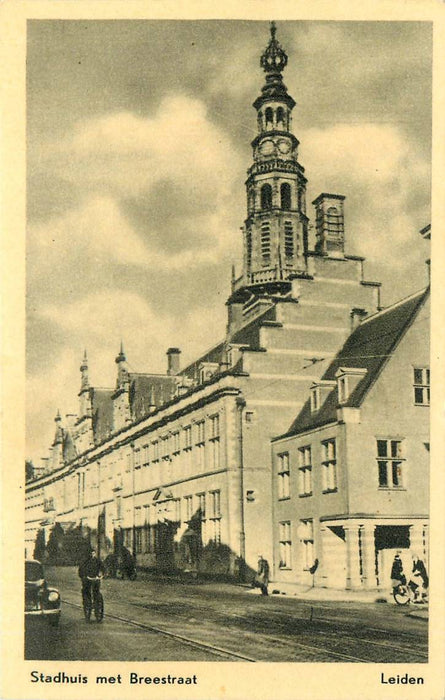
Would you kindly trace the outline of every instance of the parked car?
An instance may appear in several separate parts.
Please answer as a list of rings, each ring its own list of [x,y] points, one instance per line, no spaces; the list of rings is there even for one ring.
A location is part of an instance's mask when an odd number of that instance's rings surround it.
[[[61,601],[59,592],[56,588],[48,586],[42,564],[36,560],[25,560],[25,619],[29,617],[38,617],[47,619],[50,625],[57,626],[60,620],[61,606]]]

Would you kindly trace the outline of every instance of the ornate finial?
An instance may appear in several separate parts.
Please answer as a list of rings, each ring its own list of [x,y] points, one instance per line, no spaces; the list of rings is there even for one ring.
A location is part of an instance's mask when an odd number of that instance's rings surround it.
[[[127,361],[126,360],[126,358],[123,345],[123,341],[121,340],[120,346],[120,350],[118,355],[116,358],[116,363],[123,362]]]
[[[271,35],[272,40],[275,40],[276,29],[276,25],[275,21],[271,21],[270,25],[270,29]]]
[[[82,363],[80,369],[81,371],[88,370],[88,362],[87,351],[85,348]]]
[[[287,65],[288,59],[287,55],[275,37],[276,31],[276,26],[274,21],[271,21],[270,28],[271,38],[267,47],[261,57],[260,64],[266,73],[272,73],[279,74],[285,67]]]

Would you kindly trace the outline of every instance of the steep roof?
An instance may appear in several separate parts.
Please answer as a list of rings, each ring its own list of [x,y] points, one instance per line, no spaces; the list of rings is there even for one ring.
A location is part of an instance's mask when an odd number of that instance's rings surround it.
[[[335,374],[340,367],[362,368],[368,370],[343,405],[349,407],[359,407],[403,336],[414,320],[429,294],[429,287],[365,319],[352,333],[322,376],[322,380],[335,380]],[[317,412],[312,412],[309,399],[305,404],[286,434],[279,437],[290,436],[337,420],[337,411],[338,401],[337,388],[333,388]]]
[[[129,373],[130,385],[129,392],[132,420],[137,420],[142,417],[148,415],[150,406],[158,407],[164,404],[170,400],[175,392],[177,381],[174,376],[150,374],[143,374]]]
[[[96,444],[101,442],[109,436],[113,428],[113,403],[112,399],[113,389],[90,388],[90,393],[92,409],[92,421],[94,440]]]

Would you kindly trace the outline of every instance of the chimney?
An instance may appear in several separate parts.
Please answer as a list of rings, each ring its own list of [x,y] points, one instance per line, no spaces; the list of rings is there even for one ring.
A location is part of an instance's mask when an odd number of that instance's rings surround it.
[[[326,193],[322,193],[311,203],[315,206],[316,220],[316,241],[315,250],[318,254],[325,255],[332,257],[343,258],[345,245],[344,222],[344,204],[345,196],[337,194]]]
[[[351,324],[351,333],[359,326],[361,322],[367,315],[367,311],[362,308],[352,308],[350,312]]]
[[[167,373],[170,377],[179,373],[180,365],[180,359],[181,349],[172,347],[167,350],[168,366]]]

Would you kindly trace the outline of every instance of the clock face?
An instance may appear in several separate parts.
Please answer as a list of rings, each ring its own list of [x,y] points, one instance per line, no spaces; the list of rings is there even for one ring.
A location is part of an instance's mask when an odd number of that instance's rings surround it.
[[[281,153],[286,154],[290,152],[291,148],[290,142],[287,140],[281,139],[278,143],[278,148]]]
[[[274,151],[274,145],[273,141],[269,140],[264,140],[266,141],[263,141],[260,147],[260,151],[262,155],[269,155],[273,153]]]

